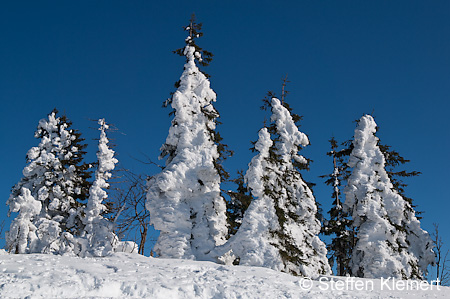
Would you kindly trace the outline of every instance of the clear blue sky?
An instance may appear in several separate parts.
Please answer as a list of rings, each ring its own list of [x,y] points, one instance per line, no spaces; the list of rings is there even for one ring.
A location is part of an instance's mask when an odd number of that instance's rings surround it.
[[[194,11],[204,26],[204,37],[197,42],[215,55],[212,64],[206,70],[211,76],[211,85],[218,95],[216,107],[221,113],[220,133],[235,154],[225,165],[233,175],[237,169],[245,169],[251,158],[250,141],[255,140],[266,114],[258,109],[267,90],[281,91],[281,77],[288,73],[290,94],[287,99],[296,113],[304,116],[300,129],[310,137],[311,145],[302,153],[315,161],[305,178],[316,183],[316,198],[327,212],[330,205],[330,190],[318,176],[331,171],[331,161],[325,154],[329,148],[327,140],[333,135],[340,140],[351,139],[355,126],[354,121],[366,113],[373,113],[380,128],[378,136],[411,161],[409,169],[421,171],[422,175],[411,180],[407,192],[425,214],[422,222],[425,229],[431,230],[433,222],[438,222],[450,248],[450,224],[448,217],[450,198],[448,191],[450,162],[449,154],[450,40],[450,1],[142,1],[99,1],[3,1],[0,5],[0,88],[1,116],[0,195],[6,202],[11,187],[20,179],[27,150],[38,143],[33,134],[39,120],[45,117],[55,106],[66,114],[89,142],[90,160],[95,158],[97,132],[89,127],[96,127],[89,119],[105,118],[120,129],[121,134],[115,134],[118,157],[126,168],[151,175],[157,171],[156,167],[141,164],[129,157],[145,159],[144,154],[156,161],[160,145],[164,142],[170,124],[169,111],[160,107],[181,75],[184,60],[171,52],[184,45],[185,32],[181,31]],[[0,206],[0,218],[6,218],[6,207]]]

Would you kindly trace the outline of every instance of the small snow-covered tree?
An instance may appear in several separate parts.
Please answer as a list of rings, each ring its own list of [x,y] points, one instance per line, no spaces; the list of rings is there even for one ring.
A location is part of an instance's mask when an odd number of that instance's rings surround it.
[[[349,274],[351,275],[351,270],[348,265],[355,239],[354,232],[351,227],[351,221],[348,216],[348,214],[343,211],[343,204],[344,198],[341,193],[342,181],[345,181],[348,176],[348,167],[346,166],[344,158],[346,157],[347,149],[338,150],[338,142],[333,138],[330,139],[331,151],[326,154],[333,158],[333,171],[331,174],[320,176],[323,178],[327,178],[326,184],[333,187],[332,197],[334,201],[331,208],[328,213],[330,217],[323,222],[322,232],[326,235],[332,235],[333,237],[331,243],[327,245],[330,265],[333,266],[336,262],[337,275],[342,276]]]
[[[385,169],[386,162],[385,157],[378,145],[379,140],[375,135],[377,126],[371,115],[365,115],[359,120],[354,136],[353,147],[348,164],[353,169],[345,189],[346,198],[344,206],[346,212],[350,213],[357,236],[356,244],[353,250],[350,265],[353,275],[370,278],[391,277],[406,279],[422,279],[427,270],[427,266],[433,262],[432,243],[429,234],[420,228],[420,223],[414,215],[414,211],[410,205],[395,189]]]
[[[33,223],[34,218],[40,213],[41,207],[41,203],[32,197],[30,190],[24,187],[22,187],[20,196],[14,197],[10,197],[7,203],[9,206],[9,214],[12,212],[19,212],[18,216],[13,220],[10,227],[10,231],[6,233],[6,248],[9,252],[16,253],[28,253],[33,250],[37,239],[36,232],[36,227]]]
[[[13,187],[8,203],[13,204],[21,196],[24,188],[29,190],[30,194],[28,202],[32,203],[31,197],[41,203],[40,213],[32,218],[32,223],[36,228],[36,234],[37,238],[31,247],[29,245],[29,252],[54,253],[60,254],[73,253],[75,249],[74,236],[79,234],[83,229],[80,214],[82,203],[86,198],[89,185],[87,179],[90,175],[88,164],[82,163],[85,145],[81,136],[76,130],[71,129],[71,122],[64,116],[58,118],[56,109],[48,115],[48,119],[41,119],[34,137],[41,140],[38,146],[30,149],[27,154],[28,165],[23,169],[23,178]]]
[[[245,179],[255,199],[251,203],[244,215],[241,226],[235,236],[231,237],[228,245],[240,265],[261,266],[297,275],[311,277],[323,274],[329,274],[331,270],[328,264],[325,245],[318,237],[321,227],[320,223],[316,217],[317,208],[312,192],[302,178],[299,169],[304,168],[307,160],[297,152],[310,142],[305,134],[299,131],[289,110],[278,99],[273,98],[270,103],[272,114],[270,127],[261,129],[259,133],[259,138],[255,145],[255,150],[259,152],[251,161]]]
[[[221,139],[216,129],[216,121],[219,115],[213,104],[216,99],[216,95],[210,87],[210,82],[197,66],[196,61],[203,65],[209,63],[211,55],[196,45],[195,40],[201,36],[201,24],[195,23],[195,19],[191,19],[190,25],[184,28],[190,33],[186,40],[186,47],[175,52],[187,58],[183,73],[177,84],[177,90],[166,104],[171,104],[174,117],[165,143],[162,147],[160,158],[166,157],[166,165],[162,172],[154,176],[149,180],[146,207],[150,211],[151,223],[160,233],[153,250],[161,257],[206,260],[215,260],[208,254],[218,245],[223,244],[226,240],[227,232],[226,205],[220,189],[221,177],[226,176],[221,163],[226,151],[226,147],[220,143]],[[206,54],[205,60],[202,54]]]
[[[81,253],[84,255],[101,256],[108,255],[115,251],[119,241],[117,236],[114,234],[113,223],[102,215],[106,210],[106,206],[102,203],[109,197],[106,191],[109,187],[108,179],[111,177],[111,171],[115,169],[115,165],[118,161],[114,156],[114,151],[108,147],[109,140],[106,135],[106,131],[109,127],[103,118],[97,122],[100,126],[100,136],[97,155],[98,165],[95,175],[95,179],[89,191],[89,198],[84,213],[83,222],[85,225],[85,235],[87,242],[86,252]]]

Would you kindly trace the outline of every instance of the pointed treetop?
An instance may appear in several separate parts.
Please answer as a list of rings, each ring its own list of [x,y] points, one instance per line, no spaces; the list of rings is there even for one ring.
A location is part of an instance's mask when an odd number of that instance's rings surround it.
[[[212,60],[213,54],[210,52],[203,49],[196,44],[196,39],[201,37],[204,35],[201,31],[202,27],[202,23],[196,23],[196,19],[195,14],[192,14],[190,21],[188,26],[183,27],[185,31],[188,31],[189,35],[185,38],[186,47],[178,49],[173,52],[181,56],[186,56],[187,61],[194,61],[195,59],[199,62],[201,66],[208,66]]]
[[[202,23],[195,23],[196,19],[194,12],[191,16],[190,22],[188,26],[184,27],[183,26],[184,30],[189,32],[189,36],[185,40],[187,45],[190,45],[195,43],[194,41],[195,39],[200,37],[204,34],[200,31],[202,27]]]
[[[290,81],[286,80],[288,79],[288,75],[286,73],[285,78],[283,78],[282,88],[281,99],[281,103],[284,104],[285,98],[289,92],[289,91],[286,90],[286,86]]]
[[[99,119],[98,122],[99,126],[100,125],[99,129],[100,131],[104,131],[109,129],[109,125],[107,124],[106,123],[104,117],[103,119]]]
[[[262,99],[263,103],[263,105],[259,108],[262,110],[266,111],[272,108],[271,102],[272,98],[276,98],[281,99],[281,105],[287,109],[290,113],[293,120],[297,125],[297,126],[301,126],[297,123],[302,119],[302,116],[300,116],[292,112],[292,108],[290,106],[286,101],[286,97],[290,92],[286,89],[287,83],[291,83],[288,81],[288,77],[287,73],[283,79],[282,77],[282,82],[281,97],[278,97],[275,92],[271,91],[268,91],[266,97]]]

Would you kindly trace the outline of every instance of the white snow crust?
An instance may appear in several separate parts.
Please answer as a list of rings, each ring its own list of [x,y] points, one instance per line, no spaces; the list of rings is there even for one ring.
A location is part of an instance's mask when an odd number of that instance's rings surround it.
[[[150,298],[154,299],[201,298],[250,298],[315,298],[403,298],[407,299],[424,298],[448,298],[450,288],[433,286],[433,289],[401,290],[388,284],[384,285],[378,280],[357,278],[353,280],[365,284],[363,289],[357,288],[355,282],[342,289],[337,288],[337,283],[346,281],[346,277],[323,276],[321,281],[312,281],[264,268],[240,266],[225,266],[209,262],[145,257],[138,254],[116,253],[109,257],[97,258],[86,258],[41,254],[9,254],[1,249],[0,254],[0,298]],[[325,283],[325,279],[334,281]]]

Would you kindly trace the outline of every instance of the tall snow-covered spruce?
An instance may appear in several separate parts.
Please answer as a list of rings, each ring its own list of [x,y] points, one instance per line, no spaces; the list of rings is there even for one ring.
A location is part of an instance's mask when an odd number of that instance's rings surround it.
[[[327,261],[325,245],[318,237],[321,227],[320,223],[316,217],[317,208],[313,194],[302,178],[299,169],[305,168],[307,160],[298,153],[301,148],[309,144],[309,140],[305,134],[299,131],[288,108],[274,97],[269,103],[272,113],[270,127],[261,129],[259,133],[259,138],[255,145],[255,149],[259,153],[251,160],[245,179],[255,199],[251,203],[244,215],[240,228],[225,247],[230,248],[239,265],[259,266],[266,267],[296,275],[312,277],[322,274],[329,274],[331,271]]]
[[[385,168],[386,162],[385,157],[379,147],[379,140],[375,135],[377,127],[373,117],[365,114],[359,121],[354,136],[353,147],[348,164],[353,169],[344,192],[346,196],[344,208],[352,217],[357,236],[356,244],[353,250],[350,265],[353,275],[369,278],[393,277],[403,279],[422,279],[427,272],[427,266],[434,261],[434,255],[432,251],[432,244],[429,234],[420,228],[420,223],[417,219],[410,203],[401,196],[393,185]]]
[[[23,177],[13,188],[7,203],[10,208],[10,212],[19,212],[18,218],[13,221],[10,231],[7,235],[7,247],[11,252],[22,253],[41,253],[72,254],[76,249],[77,245],[74,241],[74,236],[79,235],[83,228],[80,213],[89,188],[88,178],[90,177],[89,166],[82,162],[86,145],[78,132],[70,128],[71,124],[65,116],[57,117],[57,111],[55,110],[48,115],[48,119],[41,119],[34,137],[41,140],[38,146],[30,149],[27,154],[27,165],[23,171]]]
[[[83,222],[85,226],[85,231],[84,236],[87,240],[86,248],[82,255],[101,256],[105,256],[110,254],[115,251],[119,243],[118,237],[113,233],[113,223],[109,220],[103,217],[103,213],[106,211],[106,207],[102,202],[107,199],[108,195],[106,191],[109,187],[107,180],[111,178],[111,171],[115,169],[115,165],[118,161],[114,156],[114,151],[108,147],[109,140],[106,135],[106,131],[109,127],[103,118],[98,121],[100,133],[97,156],[98,162],[98,166],[95,175],[95,179],[89,191],[89,198],[84,213]]]
[[[186,46],[174,52],[186,57],[183,74],[176,84],[177,89],[168,102],[172,105],[174,117],[165,143],[162,147],[160,158],[166,157],[166,165],[162,172],[154,176],[149,180],[146,206],[151,216],[151,224],[161,232],[153,249],[160,257],[205,260],[216,260],[210,253],[215,247],[224,243],[228,232],[225,201],[221,194],[220,185],[222,176],[226,175],[220,163],[226,149],[220,142],[221,138],[216,129],[216,120],[219,116],[212,103],[216,100],[216,95],[210,87],[210,82],[197,66],[196,61],[205,66],[210,62],[212,54],[200,48],[194,41],[201,36],[201,24],[196,24],[193,17],[189,25],[184,29],[190,33],[186,40]]]

